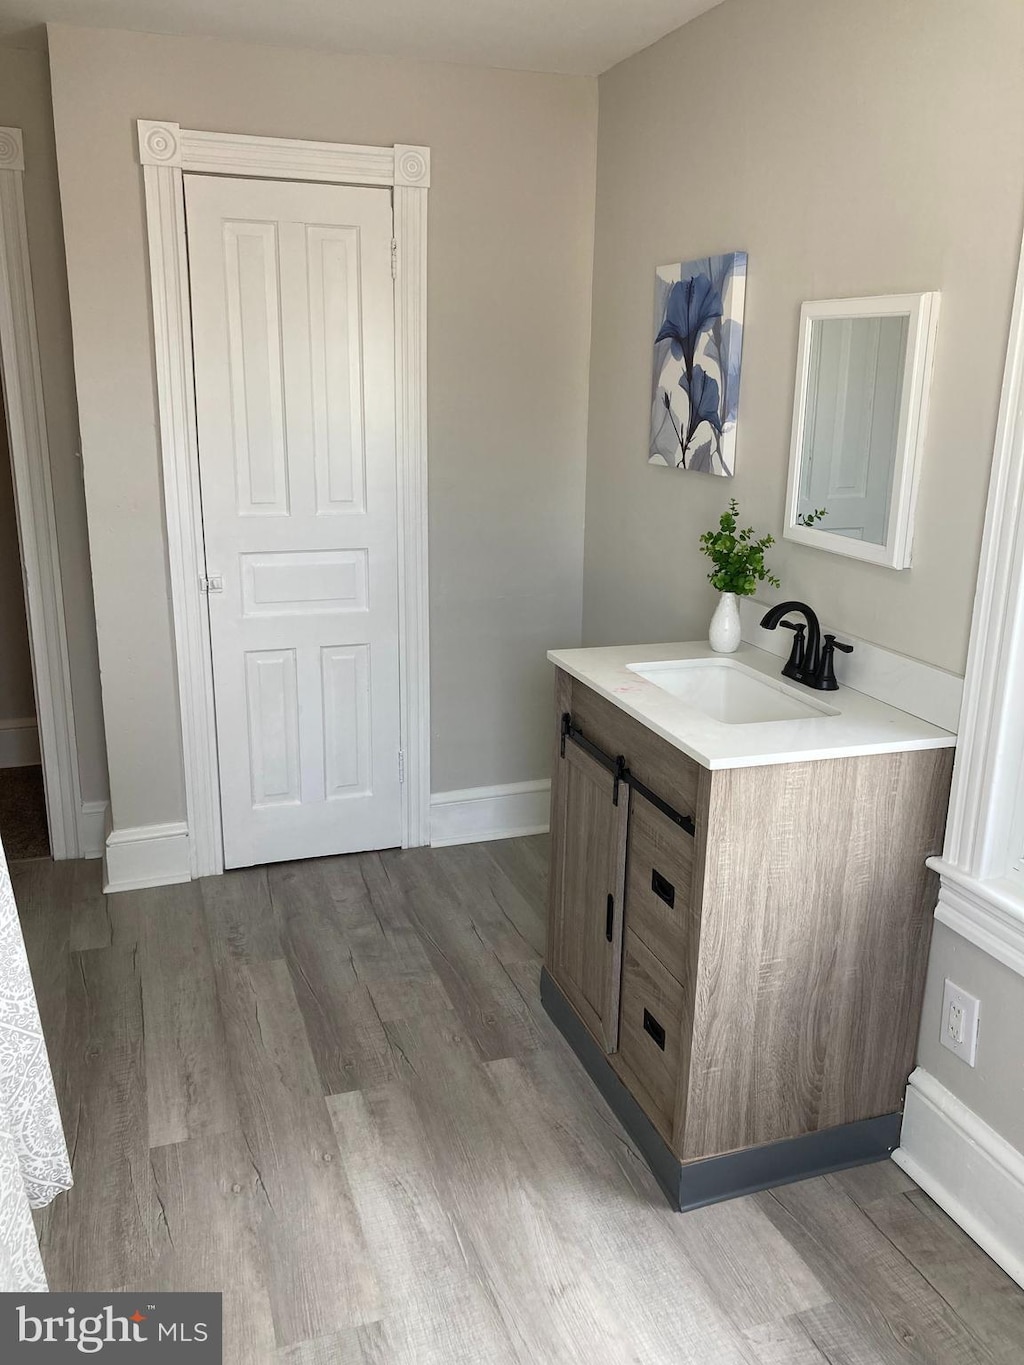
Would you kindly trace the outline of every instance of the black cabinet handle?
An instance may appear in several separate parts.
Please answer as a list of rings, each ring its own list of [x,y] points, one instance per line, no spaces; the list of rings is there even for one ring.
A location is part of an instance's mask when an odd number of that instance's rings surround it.
[[[656,869],[652,869],[651,889],[670,908],[674,906],[675,894],[675,886]]]
[[[606,907],[606,938],[609,943],[613,941],[614,905],[614,896],[608,893]]]
[[[666,1043],[666,1035],[665,1028],[652,1016],[648,1010],[644,1008],[643,1017],[643,1028],[652,1038],[660,1049],[664,1052]]]

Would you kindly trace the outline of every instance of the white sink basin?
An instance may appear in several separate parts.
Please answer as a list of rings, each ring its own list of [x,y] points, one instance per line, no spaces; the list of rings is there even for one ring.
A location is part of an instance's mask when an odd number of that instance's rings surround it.
[[[628,664],[627,668],[688,705],[721,723],[736,725],[837,716],[839,712],[781,681],[775,681],[736,661],[727,659],[696,659]]]

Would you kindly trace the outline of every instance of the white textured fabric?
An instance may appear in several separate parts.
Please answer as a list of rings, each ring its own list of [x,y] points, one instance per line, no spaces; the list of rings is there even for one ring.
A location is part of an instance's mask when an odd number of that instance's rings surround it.
[[[5,856],[0,845],[0,1292],[44,1291],[47,1287],[30,1209],[43,1206],[72,1184],[70,1165],[21,929]]]

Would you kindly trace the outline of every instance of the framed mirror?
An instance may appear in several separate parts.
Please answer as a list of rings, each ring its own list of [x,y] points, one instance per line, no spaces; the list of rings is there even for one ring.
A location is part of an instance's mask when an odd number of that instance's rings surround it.
[[[802,305],[784,537],[833,552],[902,570],[910,564],[919,455],[924,431],[940,294],[933,292],[809,302]]]

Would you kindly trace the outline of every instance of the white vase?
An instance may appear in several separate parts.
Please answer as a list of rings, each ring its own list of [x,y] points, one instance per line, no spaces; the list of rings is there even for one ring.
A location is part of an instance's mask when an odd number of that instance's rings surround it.
[[[741,641],[741,629],[737,594],[730,592],[721,592],[709,628],[709,645],[717,652],[726,654],[735,652]]]

